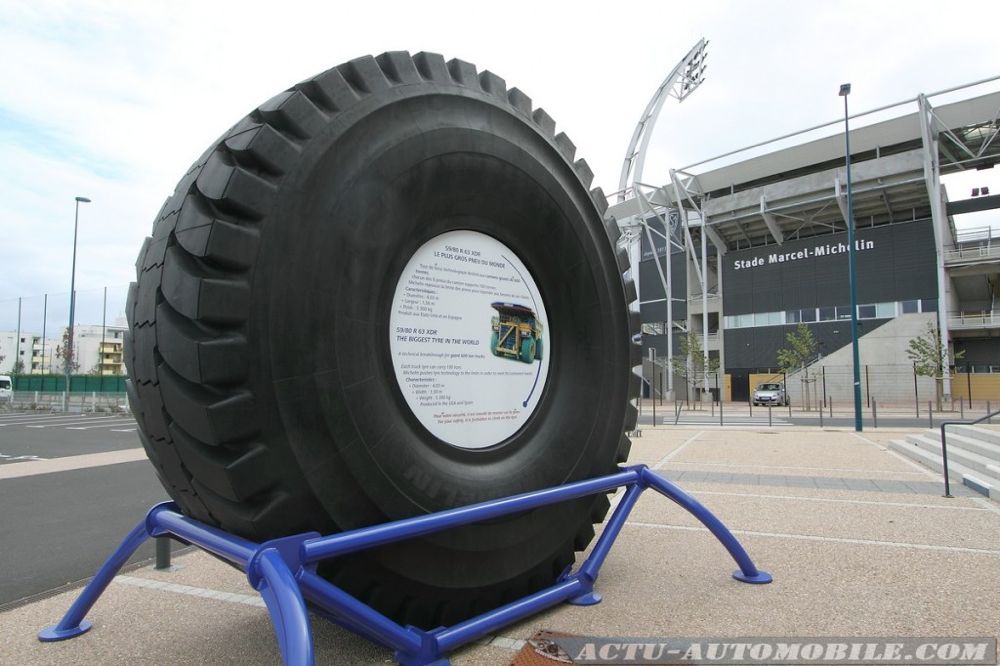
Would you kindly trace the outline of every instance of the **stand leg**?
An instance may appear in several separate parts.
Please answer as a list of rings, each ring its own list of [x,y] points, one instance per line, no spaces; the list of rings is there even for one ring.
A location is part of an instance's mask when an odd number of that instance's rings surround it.
[[[763,584],[772,582],[773,578],[769,573],[758,570],[740,543],[724,524],[702,504],[665,478],[647,468],[643,468],[641,473],[643,482],[678,504],[701,521],[725,547],[739,566],[739,570],[733,573],[733,577],[742,582],[754,584]]]
[[[100,570],[87,585],[59,623],[41,630],[38,635],[39,640],[46,642],[63,640],[75,637],[88,631],[92,624],[83,619],[111,581],[128,559],[149,536],[145,519],[135,527],[106,561]]]
[[[314,660],[310,623],[305,603],[302,597],[298,582],[277,550],[269,549],[262,552],[256,560],[257,568],[260,578],[257,587],[265,602],[272,620],[283,662],[287,666],[313,666]]]

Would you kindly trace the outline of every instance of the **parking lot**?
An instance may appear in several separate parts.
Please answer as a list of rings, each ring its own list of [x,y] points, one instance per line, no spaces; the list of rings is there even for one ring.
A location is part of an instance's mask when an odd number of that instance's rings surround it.
[[[453,661],[458,664],[507,664],[539,629],[595,636],[674,637],[799,636],[1000,636],[1000,510],[996,504],[959,487],[955,499],[942,498],[939,478],[885,448],[901,432],[856,433],[797,428],[726,428],[647,428],[634,442],[630,462],[650,464],[694,494],[730,526],[760,567],[775,575],[772,585],[746,586],[729,577],[735,566],[721,546],[690,516],[654,493],[644,494],[607,562],[597,586],[605,601],[596,607],[559,606],[458,652]],[[120,575],[89,615],[95,629],[74,640],[43,645],[34,638],[39,628],[57,621],[79,591],[67,591],[0,613],[0,663],[58,664],[273,664],[280,660],[266,610],[241,573],[203,553],[188,552],[174,559],[181,569],[167,574],[145,566]],[[144,460],[0,481],[0,500],[8,507],[11,484],[35,480],[17,491],[38,501],[50,492],[57,492],[82,528],[74,542],[46,542],[41,550],[66,549],[91,568],[76,577],[88,576],[161,492]],[[318,663],[385,663],[392,655],[316,617],[313,622]],[[59,517],[23,502],[19,508],[50,530]],[[72,431],[63,426],[64,448],[100,429]],[[5,546],[4,567],[20,557],[39,569],[38,554],[21,551],[12,559]],[[103,437],[136,438],[107,426]],[[19,462],[25,468],[57,462],[52,460]],[[9,442],[10,425],[0,429],[0,441]],[[76,508],[109,497],[103,504]]]

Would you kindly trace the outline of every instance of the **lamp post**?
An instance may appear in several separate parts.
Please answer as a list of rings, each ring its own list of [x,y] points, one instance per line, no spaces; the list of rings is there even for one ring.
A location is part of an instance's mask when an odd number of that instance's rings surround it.
[[[74,358],[73,340],[74,334],[75,300],[75,271],[78,229],[78,220],[80,203],[91,203],[90,198],[76,196],[75,203],[74,230],[71,275],[71,282],[69,316],[66,346],[64,350],[65,372],[64,403],[64,411],[69,411],[70,374]]]
[[[840,86],[839,96],[844,98],[845,149],[847,192],[847,213],[849,280],[850,295],[854,398],[855,430],[860,433],[863,429],[861,405],[861,395],[857,300],[856,254],[852,198],[848,104],[848,97],[851,91],[851,83],[845,83]]]

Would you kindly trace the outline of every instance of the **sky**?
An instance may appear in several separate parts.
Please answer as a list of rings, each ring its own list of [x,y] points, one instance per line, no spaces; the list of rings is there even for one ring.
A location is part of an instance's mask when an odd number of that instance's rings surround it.
[[[615,190],[626,147],[643,108],[665,75],[700,38],[709,39],[706,82],[683,103],[666,102],[648,153],[643,181],[665,183],[668,170],[843,116],[839,84],[852,82],[851,111],[860,111],[1000,74],[1000,42],[981,27],[1000,24],[1000,2],[843,1],[809,2],[572,2],[346,2],[106,1],[0,0],[0,330],[14,329],[18,297],[22,297],[22,328],[41,330],[43,294],[50,294],[45,322],[50,332],[67,321],[75,196],[93,199],[80,207],[77,259],[78,322],[101,324],[104,286],[108,286],[108,322],[118,319],[137,253],[161,204],[190,164],[216,137],[261,102],[294,83],[354,57],[391,50],[431,51],[462,59],[495,72],[533,98],[572,139],[607,193]],[[1000,193],[999,169],[973,174],[955,188],[988,185]],[[996,82],[975,90],[977,94],[1000,89]]]

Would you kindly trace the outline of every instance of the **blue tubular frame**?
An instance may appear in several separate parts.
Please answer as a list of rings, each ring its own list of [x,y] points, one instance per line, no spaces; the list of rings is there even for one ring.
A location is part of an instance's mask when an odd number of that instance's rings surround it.
[[[405,666],[448,664],[446,654],[464,644],[561,602],[585,605],[598,603],[601,597],[593,590],[599,571],[642,492],[650,488],[674,501],[701,521],[726,548],[740,568],[732,576],[743,582],[757,584],[772,582],[771,574],[758,570],[740,543],[719,519],[690,495],[643,464],[625,468],[615,474],[326,536],[306,533],[257,544],[181,515],[177,506],[171,502],[156,505],[113,553],[57,625],[42,630],[37,636],[43,641],[63,640],[85,633],[92,625],[83,619],[121,567],[147,538],[166,535],[180,538],[236,564],[246,572],[250,584],[261,593],[271,617],[284,665],[305,666],[315,663],[307,601],[325,617],[358,634],[393,651],[396,659]],[[447,628],[428,631],[399,624],[315,574],[316,564],[326,559],[572,499],[613,490],[625,486],[626,491],[591,552],[576,572],[568,570],[550,587]]]

